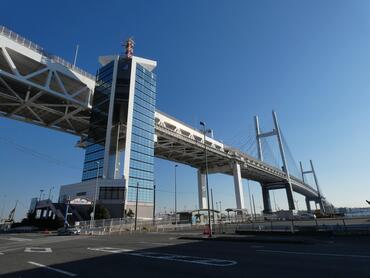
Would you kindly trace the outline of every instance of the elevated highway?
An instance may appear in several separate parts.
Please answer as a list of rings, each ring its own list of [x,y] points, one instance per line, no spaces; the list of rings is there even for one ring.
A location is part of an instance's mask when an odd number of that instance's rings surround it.
[[[72,134],[85,138],[88,132],[92,97],[95,85],[95,80],[94,76],[71,64],[59,57],[47,53],[44,49],[37,45],[0,25],[0,115],[9,118],[26,122]],[[208,136],[204,136],[202,132],[158,110],[155,113],[155,128],[156,132],[155,155],[160,158],[186,164],[198,169],[199,199],[200,207],[205,207],[204,178],[205,171],[204,164],[205,144],[207,149],[209,173],[222,173],[234,176],[235,189],[238,208],[244,208],[242,178],[253,180],[261,183],[264,199],[265,211],[271,211],[268,190],[280,188],[286,188],[288,193],[289,188],[306,197],[306,201],[313,201],[324,206],[328,205],[318,190],[313,188],[299,178],[289,175],[284,171],[267,164],[235,148],[226,145]],[[288,196],[290,209],[294,209],[293,199],[289,200]]]

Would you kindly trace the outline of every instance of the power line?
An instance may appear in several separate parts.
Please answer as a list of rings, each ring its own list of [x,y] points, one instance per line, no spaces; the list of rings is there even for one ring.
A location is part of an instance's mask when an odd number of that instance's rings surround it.
[[[80,168],[55,158],[49,155],[42,153],[30,148],[15,142],[15,141],[9,138],[1,137],[0,136],[0,140],[9,145],[11,145],[15,147],[15,149],[25,154],[27,154],[34,157],[35,158],[48,162],[59,166],[77,170],[78,169],[79,170]]]

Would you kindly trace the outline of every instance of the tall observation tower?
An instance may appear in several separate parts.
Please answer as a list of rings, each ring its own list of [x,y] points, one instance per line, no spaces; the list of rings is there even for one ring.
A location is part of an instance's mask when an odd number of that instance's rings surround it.
[[[82,179],[82,183],[62,186],[60,196],[84,196],[90,199],[94,199],[96,182],[98,185],[97,203],[102,204],[109,209],[112,217],[121,217],[124,209],[134,209],[138,197],[138,216],[145,217],[152,217],[153,204],[154,172],[155,109],[156,97],[156,76],[153,72],[157,63],[154,61],[134,56],[134,40],[130,38],[124,43],[125,55],[100,56],[99,60],[101,67],[96,74],[96,84],[93,97],[88,136],[85,141],[86,149]]]

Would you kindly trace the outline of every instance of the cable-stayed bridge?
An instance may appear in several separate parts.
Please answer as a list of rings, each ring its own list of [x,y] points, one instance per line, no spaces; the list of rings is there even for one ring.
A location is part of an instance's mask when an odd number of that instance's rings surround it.
[[[205,136],[203,132],[157,110],[155,114],[155,156],[180,163],[186,164],[198,169],[199,208],[207,208],[205,185],[205,152],[207,152],[209,173],[222,173],[234,176],[235,193],[237,209],[245,209],[242,178],[258,181],[262,187],[265,213],[271,213],[270,190],[285,188],[290,210],[295,210],[293,191],[305,196],[308,210],[312,201],[319,205],[324,212],[331,206],[321,194],[313,164],[309,171],[297,168],[278,124],[276,113],[273,113],[274,127],[273,131],[262,133],[256,116],[255,125],[256,132],[251,143],[246,142],[247,152],[239,148],[228,146],[210,136]],[[95,82],[95,77],[61,58],[48,53],[41,47],[0,25],[0,115],[6,117],[73,134],[82,138],[81,143],[88,134]],[[277,162],[266,140],[267,137],[274,137],[278,142],[282,165]],[[313,174],[316,182],[316,189],[309,185],[304,178],[306,174]],[[120,136],[124,138],[125,134],[121,132]],[[257,155],[252,155],[253,151],[257,151]],[[271,164],[271,157],[276,162]]]

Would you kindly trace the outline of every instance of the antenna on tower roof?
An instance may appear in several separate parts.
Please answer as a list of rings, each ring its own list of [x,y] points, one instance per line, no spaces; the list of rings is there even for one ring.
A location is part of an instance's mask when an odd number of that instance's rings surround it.
[[[133,37],[129,37],[126,41],[124,45],[125,47],[125,52],[126,58],[132,58],[134,50],[135,43],[133,39]]]

